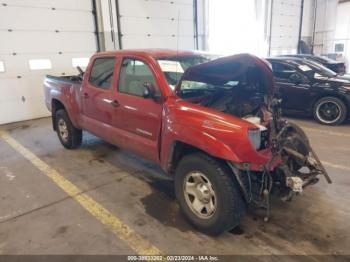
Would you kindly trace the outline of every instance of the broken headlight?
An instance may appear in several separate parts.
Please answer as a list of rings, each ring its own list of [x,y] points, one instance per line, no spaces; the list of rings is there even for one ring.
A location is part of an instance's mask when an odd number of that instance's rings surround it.
[[[253,146],[256,150],[259,150],[261,145],[261,130],[259,129],[248,129],[248,135],[249,139]]]

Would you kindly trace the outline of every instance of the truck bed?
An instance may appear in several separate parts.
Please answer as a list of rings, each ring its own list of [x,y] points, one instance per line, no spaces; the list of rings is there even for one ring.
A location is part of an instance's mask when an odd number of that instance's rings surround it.
[[[46,75],[46,78],[51,80],[65,82],[71,84],[80,84],[82,82],[82,78],[81,77],[77,75],[65,76],[60,76]]]
[[[81,77],[77,75],[65,76],[58,76],[46,75],[46,77],[44,80],[44,84],[45,102],[47,107],[49,111],[52,111],[53,107],[61,106],[56,103],[62,104],[60,105],[66,108],[70,115],[72,122],[78,126],[78,122],[77,118],[78,114],[74,115],[71,113],[75,113],[79,112],[80,104],[80,98],[79,94],[82,81]]]

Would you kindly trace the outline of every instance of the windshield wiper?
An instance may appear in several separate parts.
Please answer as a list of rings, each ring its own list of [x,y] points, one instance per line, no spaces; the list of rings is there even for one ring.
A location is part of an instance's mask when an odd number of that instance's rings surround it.
[[[196,93],[196,92],[200,93],[204,91],[214,92],[216,90],[212,89],[182,89],[184,90],[180,90],[179,89],[178,94],[181,95],[192,93]]]

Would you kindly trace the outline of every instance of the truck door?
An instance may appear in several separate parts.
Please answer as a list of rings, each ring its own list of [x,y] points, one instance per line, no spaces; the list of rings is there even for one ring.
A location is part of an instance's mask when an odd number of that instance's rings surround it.
[[[84,128],[94,134],[109,141],[112,133],[113,123],[116,117],[115,110],[116,105],[115,102],[115,93],[116,79],[114,76],[116,61],[116,57],[99,57],[94,60],[92,67],[90,70],[89,78],[84,80],[81,91],[82,115],[82,120]]]
[[[155,77],[155,72],[147,62],[137,58],[130,58],[128,57],[123,59],[120,68],[119,75],[117,99],[119,106],[119,112],[118,127],[123,130],[122,134],[126,142],[125,147],[130,150],[144,157],[153,161],[159,161],[158,141],[161,128],[162,111],[161,94],[157,81]],[[145,85],[151,86],[154,91],[155,98],[144,98]]]

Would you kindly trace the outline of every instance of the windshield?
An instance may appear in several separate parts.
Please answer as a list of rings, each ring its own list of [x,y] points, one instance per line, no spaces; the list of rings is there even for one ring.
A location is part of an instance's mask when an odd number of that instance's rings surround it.
[[[210,61],[210,60],[214,59],[214,57],[208,56],[202,56],[197,55],[197,56],[174,57],[165,58],[161,58],[157,59],[157,61],[161,68],[171,89],[174,90],[176,85],[182,76],[185,71],[190,67],[195,65]]]
[[[316,62],[310,61],[304,61],[301,63],[300,61],[299,66],[299,68],[307,74],[312,74],[311,77],[325,77],[329,78],[337,76],[337,74],[331,70],[320,64]]]
[[[315,60],[317,60],[324,63],[334,63],[335,61],[325,56],[317,55],[316,57],[315,55]]]

